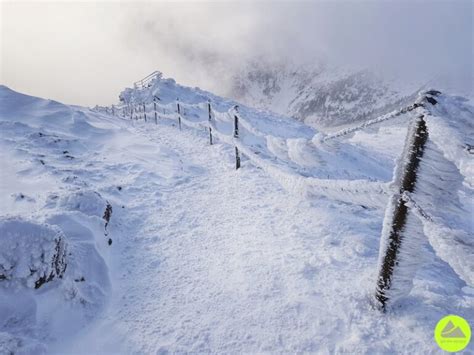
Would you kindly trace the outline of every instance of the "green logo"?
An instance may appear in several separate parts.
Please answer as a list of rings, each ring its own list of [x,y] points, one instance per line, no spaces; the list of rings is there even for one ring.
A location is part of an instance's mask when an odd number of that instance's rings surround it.
[[[437,324],[434,331],[434,337],[439,347],[448,352],[455,352],[463,350],[469,343],[471,336],[471,330],[467,321],[462,317],[455,315],[449,315],[442,318]]]

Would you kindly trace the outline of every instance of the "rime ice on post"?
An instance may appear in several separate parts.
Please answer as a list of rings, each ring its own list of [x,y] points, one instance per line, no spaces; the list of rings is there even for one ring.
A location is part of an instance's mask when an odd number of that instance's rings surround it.
[[[391,197],[387,207],[382,232],[379,259],[379,270],[375,296],[381,308],[385,310],[388,301],[396,299],[409,293],[411,289],[413,277],[419,263],[418,253],[423,239],[423,227],[421,222],[411,210],[406,197],[415,192],[417,181],[419,177],[419,167],[424,154],[426,143],[428,139],[428,129],[426,123],[425,115],[419,115],[412,121],[408,130],[403,153],[397,163],[394,175],[393,188],[397,190]],[[436,100],[428,96],[423,96],[417,107],[437,104]]]
[[[444,95],[435,95],[426,92],[434,97],[438,102],[435,106],[425,105],[431,112],[426,117],[427,125],[429,129],[429,138],[425,148],[425,153],[419,169],[419,181],[415,195],[408,196],[408,200],[413,211],[423,224],[423,231],[436,255],[448,264],[459,277],[470,287],[474,287],[474,237],[473,233],[472,204],[474,200],[474,164],[473,153],[469,151],[469,147],[474,145],[473,111],[462,98]]]

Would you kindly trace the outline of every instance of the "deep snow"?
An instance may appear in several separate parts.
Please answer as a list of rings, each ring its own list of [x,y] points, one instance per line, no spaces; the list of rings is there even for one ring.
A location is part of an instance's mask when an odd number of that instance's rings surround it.
[[[421,246],[419,267],[411,291],[384,315],[372,308],[381,230],[388,194],[368,205],[356,196],[342,202],[337,194],[312,190],[302,195],[291,189],[295,177],[310,179],[319,189],[324,178],[333,192],[334,178],[346,183],[358,180],[386,186],[404,142],[406,121],[391,122],[381,128],[357,132],[351,137],[329,146],[326,151],[315,151],[311,141],[316,132],[300,124],[243,107],[238,110],[243,120],[241,146],[260,160],[244,158],[241,170],[234,171],[234,150],[223,138],[209,147],[207,132],[186,127],[180,132],[176,125],[175,100],[178,95],[188,113],[182,118],[197,122],[191,106],[208,100],[203,92],[182,88],[170,81],[159,87],[163,106],[169,104],[169,113],[162,114],[158,123],[124,119],[85,109],[19,94],[0,86],[1,163],[2,223],[14,217],[33,230],[61,230],[68,244],[68,266],[62,279],[56,278],[38,289],[0,280],[0,350],[6,352],[49,353],[282,352],[359,353],[439,353],[432,336],[435,325],[443,315],[454,313],[474,322],[474,288],[462,274],[440,258],[426,238]],[[216,109],[213,122],[226,134],[231,132],[228,111],[234,103],[213,97]],[[455,159],[459,178],[466,177],[461,193],[472,193],[468,175],[472,172],[469,159]],[[106,232],[103,216],[108,203],[114,209]],[[457,227],[469,228],[468,215]],[[444,152],[460,158],[458,151]]]

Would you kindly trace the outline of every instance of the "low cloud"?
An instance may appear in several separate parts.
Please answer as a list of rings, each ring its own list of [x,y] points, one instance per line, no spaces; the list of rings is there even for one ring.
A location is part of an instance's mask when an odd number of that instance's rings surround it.
[[[156,62],[158,68],[186,83],[223,91],[230,77],[250,60],[286,62],[301,64],[323,61],[334,66],[369,68],[383,75],[402,77],[407,80],[424,82],[442,77],[450,79],[460,90],[468,88],[472,77],[473,52],[472,3],[468,1],[333,1],[329,2],[310,2],[202,3],[154,4],[136,9],[133,17],[124,29],[131,42],[141,42]]]
[[[259,1],[251,2],[118,2],[26,3],[20,2],[2,3],[2,21],[1,82],[21,91],[66,102],[90,105],[113,103],[121,89],[153,71],[158,70],[184,84],[222,93],[226,92],[232,77],[251,61],[265,62],[269,64],[287,62],[297,65],[324,61],[333,66],[369,68],[379,73],[421,83],[441,77],[459,91],[470,89],[473,74],[472,1],[353,1],[282,2]]]

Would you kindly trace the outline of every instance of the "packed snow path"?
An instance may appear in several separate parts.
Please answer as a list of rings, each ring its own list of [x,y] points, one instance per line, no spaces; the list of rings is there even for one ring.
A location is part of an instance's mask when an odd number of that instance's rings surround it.
[[[369,304],[373,285],[382,213],[324,200],[304,201],[287,193],[261,171],[248,164],[234,172],[232,150],[222,145],[206,146],[205,135],[164,125],[136,127],[135,133],[143,138],[144,145],[168,148],[167,155],[181,164],[181,173],[166,186],[158,186],[151,172],[148,178],[132,182],[124,190],[131,190],[129,203],[136,206],[132,213],[124,214],[120,226],[129,228],[113,246],[117,255],[111,268],[113,291],[109,306],[100,320],[60,351],[125,352],[248,352],[267,351],[376,352],[392,349],[404,351],[424,343],[431,351],[431,330],[437,319],[436,311],[418,330],[410,327],[426,310],[419,300],[412,300],[418,309],[414,315],[411,306],[399,314],[398,319],[382,318]],[[160,161],[153,162],[153,150],[143,155],[160,170]],[[453,281],[456,288],[460,287],[459,281]],[[439,261],[434,267],[443,268]]]

